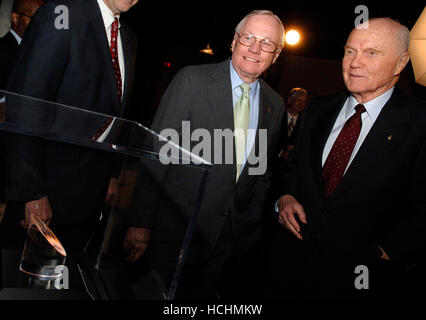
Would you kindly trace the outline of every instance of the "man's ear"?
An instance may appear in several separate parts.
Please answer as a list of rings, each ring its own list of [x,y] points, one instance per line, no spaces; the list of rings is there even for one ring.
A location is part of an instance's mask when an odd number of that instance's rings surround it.
[[[274,57],[272,63],[273,64],[274,64],[280,55],[282,51],[282,49],[274,53]]]
[[[18,25],[19,15],[17,13],[13,12],[11,14],[11,21],[12,29],[15,29],[16,30]]]
[[[235,45],[238,40],[238,34],[235,32],[233,40],[231,44],[231,50],[233,53],[235,46]]]
[[[405,67],[409,61],[410,60],[410,56],[408,51],[406,51],[399,57],[397,62],[396,65],[395,71],[395,75],[399,75]]]

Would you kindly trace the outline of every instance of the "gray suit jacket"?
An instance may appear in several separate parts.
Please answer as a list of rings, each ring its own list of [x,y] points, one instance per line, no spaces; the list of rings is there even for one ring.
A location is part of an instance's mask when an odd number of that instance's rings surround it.
[[[234,162],[226,165],[223,152],[221,164],[216,160],[209,175],[188,259],[194,262],[201,262],[209,256],[217,241],[227,216],[232,219],[237,250],[238,254],[244,255],[258,242],[261,235],[263,204],[270,185],[270,173],[268,169],[263,175],[249,175],[249,169],[258,165],[246,164],[237,183],[235,179],[236,166]],[[149,227],[153,229],[150,248],[159,259],[166,251],[177,257],[188,222],[193,210],[201,178],[201,170],[180,166],[170,166],[161,174],[157,174],[162,165],[158,165],[156,173],[151,170],[140,170],[129,224],[142,227]],[[180,132],[183,120],[189,121],[191,132],[199,128],[207,129],[213,138],[215,129],[234,130],[232,90],[231,85],[229,59],[221,63],[186,67],[177,74],[163,96],[152,126],[153,131],[160,132],[166,128],[173,128]],[[269,87],[264,81],[260,79],[260,100],[258,129],[267,129],[267,151],[262,154],[262,161],[271,161],[276,151],[278,136],[282,120],[284,103],[280,96]],[[218,153],[217,149],[212,151],[212,162]],[[259,146],[259,135],[257,131],[255,146]]]

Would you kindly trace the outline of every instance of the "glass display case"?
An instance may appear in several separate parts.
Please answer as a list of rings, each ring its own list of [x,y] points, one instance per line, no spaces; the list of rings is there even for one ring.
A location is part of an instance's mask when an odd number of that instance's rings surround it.
[[[109,159],[112,171],[117,173],[118,185],[113,197],[103,204],[82,252],[76,255],[63,243],[63,252],[56,250],[65,260],[66,276],[72,275],[72,281],[65,280],[70,290],[74,287],[83,292],[83,296],[90,299],[174,299],[190,248],[208,177],[212,164],[201,156],[181,147],[180,134],[158,133],[138,123],[121,118],[89,111],[90,107],[69,106],[0,90],[1,101],[0,134],[5,144],[6,171],[13,170],[13,178],[8,180],[8,196],[15,201],[28,201],[43,179],[53,179],[49,172],[55,170],[65,175],[72,168],[72,174],[79,175],[79,165],[83,166],[85,159],[77,156],[95,152],[98,160]],[[20,250],[11,251],[3,249],[3,261],[2,298],[12,291],[15,299],[20,297],[16,289],[31,290],[36,278],[20,266],[23,252],[26,260],[37,261],[42,264],[40,257],[29,257],[28,254],[37,255],[40,251],[28,249],[35,232],[46,239],[55,239],[62,244],[61,234],[56,235],[55,224],[40,233],[44,224],[34,219],[33,227],[28,230],[24,253],[24,238]],[[176,218],[184,228],[170,236],[173,249],[161,252],[149,242],[147,251],[135,262],[128,262],[129,253],[126,249],[126,235],[130,227],[150,229],[151,237],[155,243],[156,234],[165,231],[160,227],[165,223],[153,223],[158,217],[155,211],[164,209],[164,199],[166,199]],[[71,206],[76,215],[85,208],[79,198],[75,197],[61,203]],[[168,272],[157,270],[153,261],[160,256],[167,262]],[[47,159],[55,157],[53,152],[62,152],[68,156],[51,165]],[[46,291],[49,296],[62,292],[58,288],[45,286],[48,290],[36,291],[41,295]],[[93,162],[88,169],[98,170],[97,163]],[[52,205],[53,216],[58,205]],[[63,265],[64,261],[57,261],[57,265]],[[151,230],[152,225],[158,226]]]

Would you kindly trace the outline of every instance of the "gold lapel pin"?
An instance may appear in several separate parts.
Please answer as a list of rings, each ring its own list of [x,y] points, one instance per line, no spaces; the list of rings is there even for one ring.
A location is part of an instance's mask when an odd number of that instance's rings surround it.
[[[387,138],[388,141],[391,141],[392,139],[392,135],[389,135]]]

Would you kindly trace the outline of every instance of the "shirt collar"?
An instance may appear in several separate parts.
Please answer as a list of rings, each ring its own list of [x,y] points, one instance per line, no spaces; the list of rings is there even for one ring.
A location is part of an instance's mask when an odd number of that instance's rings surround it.
[[[97,0],[101,12],[105,27],[106,30],[111,26],[114,21],[115,18],[120,18],[120,15],[114,15],[110,8],[105,4],[103,0]],[[120,21],[119,23],[119,28],[120,26]]]
[[[232,60],[230,60],[230,67],[231,81],[231,85],[233,90],[239,87],[244,82],[239,76],[234,67],[232,63]],[[253,91],[257,88],[259,81],[257,80],[249,84],[250,88],[250,92],[255,92]]]
[[[381,95],[363,104],[369,117],[374,121],[378,118],[379,114],[384,106],[390,98],[394,90],[394,86]],[[346,107],[345,115],[346,121],[352,115],[355,107],[358,103],[354,96],[351,95],[349,98],[349,102]]]
[[[15,38],[18,44],[19,45],[20,45],[22,40],[20,36],[12,29],[10,29],[10,31]]]

